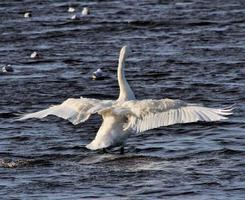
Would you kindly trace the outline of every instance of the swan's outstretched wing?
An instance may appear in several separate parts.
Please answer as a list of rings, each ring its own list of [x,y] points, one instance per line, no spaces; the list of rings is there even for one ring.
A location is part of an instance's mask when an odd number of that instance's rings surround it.
[[[199,121],[218,121],[226,118],[225,116],[232,114],[232,107],[223,109],[210,108],[195,104],[188,104],[179,100],[164,99],[160,100],[150,100],[132,101],[128,101],[124,103],[120,106],[114,106],[112,112],[116,115],[120,113],[126,113],[128,121],[125,125],[125,130],[132,129],[137,132],[141,132],[162,126],[166,126],[179,123],[187,123]]]
[[[115,101],[107,100],[101,100],[86,98],[82,98],[82,97],[79,99],[69,98],[61,104],[59,105],[55,105],[48,108],[47,109],[32,113],[23,115],[19,120],[23,120],[31,118],[43,118],[49,115],[54,115],[62,118],[68,120],[75,125],[85,121],[90,117],[90,115],[100,111],[100,109],[105,109],[103,108],[110,107],[114,102]]]

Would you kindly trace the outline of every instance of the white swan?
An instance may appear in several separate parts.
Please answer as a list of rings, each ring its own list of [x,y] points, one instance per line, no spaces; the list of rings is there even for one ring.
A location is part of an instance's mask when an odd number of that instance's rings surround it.
[[[80,99],[71,98],[63,102],[63,103],[35,113],[27,114],[21,117],[20,120],[31,118],[42,118],[52,114],[68,120],[74,124],[77,124],[86,121],[91,115],[96,113],[102,116],[103,120],[102,124],[99,129],[94,140],[89,144],[86,147],[91,150],[104,149],[109,147],[120,146],[122,151],[126,140],[132,131],[137,133],[162,126],[166,126],[178,123],[186,123],[200,121],[216,121],[226,119],[226,116],[232,114],[233,107],[223,109],[209,108],[194,104],[189,104],[179,100],[164,99],[158,100],[154,100],[150,99],[146,100],[135,100],[135,96],[125,77],[124,68],[125,59],[128,52],[128,47],[124,46],[120,52],[118,68],[117,74],[120,91],[119,97],[116,101],[112,100],[102,100],[86,98],[81,97]]]

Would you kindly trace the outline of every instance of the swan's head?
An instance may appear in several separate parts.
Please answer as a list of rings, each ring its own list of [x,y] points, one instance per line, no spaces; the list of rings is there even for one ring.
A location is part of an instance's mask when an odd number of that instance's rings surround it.
[[[130,54],[132,52],[129,46],[126,45],[122,47],[120,51],[119,61],[120,60],[121,60],[125,59],[126,55],[127,57],[129,53]]]

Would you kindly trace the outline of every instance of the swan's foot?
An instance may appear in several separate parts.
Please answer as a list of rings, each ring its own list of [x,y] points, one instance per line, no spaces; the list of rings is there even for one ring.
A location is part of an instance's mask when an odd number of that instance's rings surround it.
[[[124,149],[123,145],[120,149],[120,154],[123,155],[124,153]]]

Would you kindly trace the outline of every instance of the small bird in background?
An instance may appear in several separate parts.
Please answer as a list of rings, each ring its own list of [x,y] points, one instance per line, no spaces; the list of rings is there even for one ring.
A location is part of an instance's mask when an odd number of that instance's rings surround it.
[[[41,58],[40,57],[40,56],[35,50],[30,56],[30,58],[35,59]]]
[[[71,18],[73,20],[77,20],[81,18],[76,14],[72,15]]]
[[[24,18],[28,18],[32,17],[32,13],[30,12],[25,12],[24,14]]]
[[[73,7],[69,7],[68,10],[68,12],[72,13],[75,12],[75,8]]]
[[[84,7],[81,13],[83,16],[91,14],[90,13],[90,9],[88,7]]]
[[[14,71],[13,67],[9,64],[5,65],[2,66],[2,71],[3,73],[14,72]]]
[[[93,72],[91,77],[92,77],[93,80],[96,80],[105,78],[105,74],[101,69],[100,67],[99,69],[98,69],[94,72]]]

